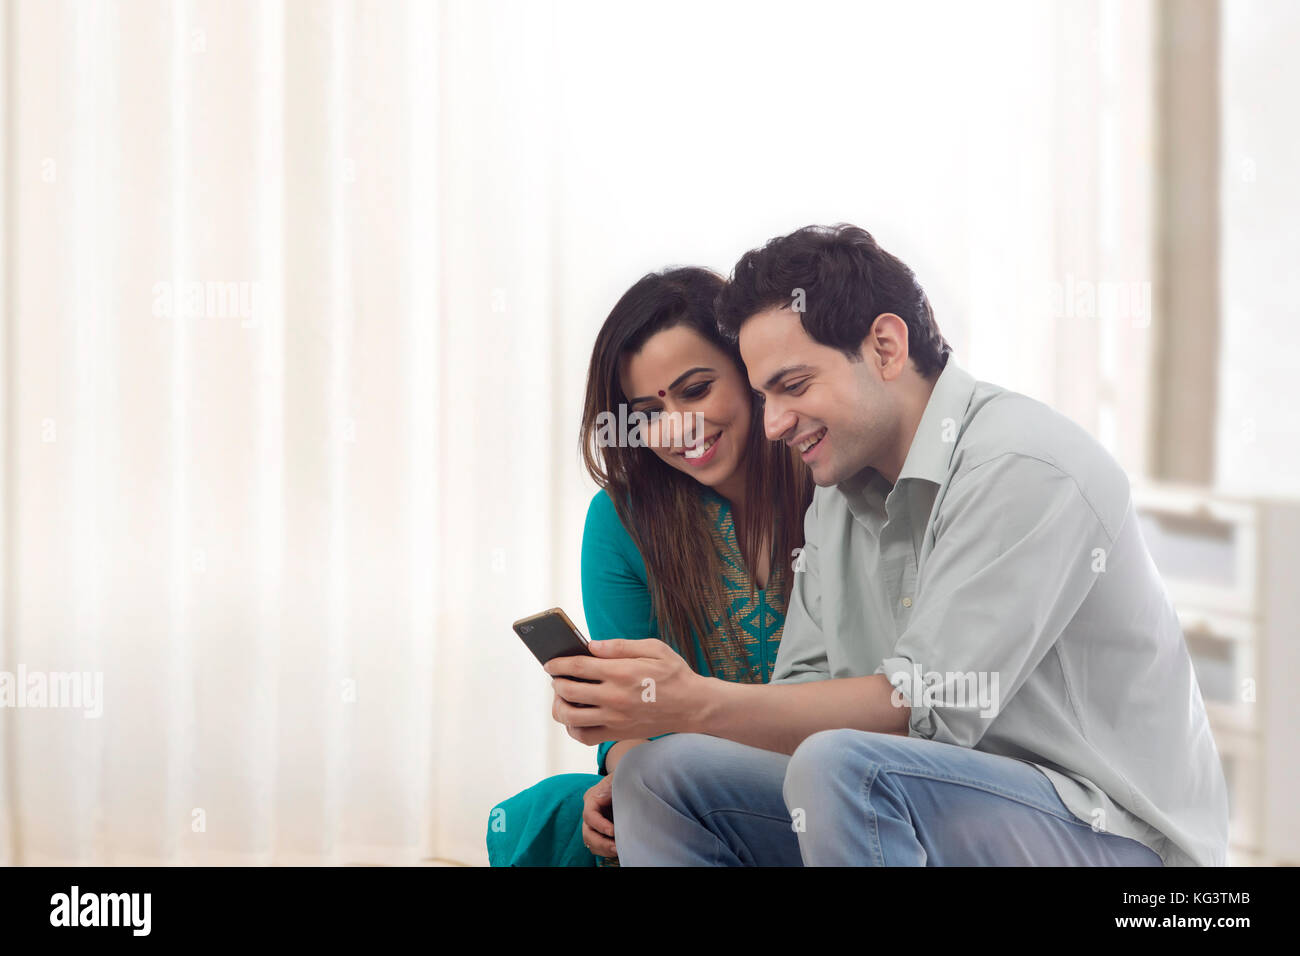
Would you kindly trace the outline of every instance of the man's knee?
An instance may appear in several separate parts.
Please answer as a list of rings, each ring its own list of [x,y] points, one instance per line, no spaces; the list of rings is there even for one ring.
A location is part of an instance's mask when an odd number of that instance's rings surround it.
[[[873,767],[886,768],[906,757],[907,739],[896,735],[843,728],[816,732],[805,739],[795,750],[788,763],[783,790],[788,808],[794,799],[801,807],[820,794],[826,794],[831,779],[851,767],[855,776],[870,773]]]
[[[673,734],[632,748],[621,757],[615,769],[612,790],[613,801],[616,809],[621,799],[624,806],[649,793],[661,793],[696,774],[709,764],[707,754],[709,743],[718,739],[699,734]]]
[[[793,805],[801,806],[820,788],[850,747],[853,736],[860,732],[846,729],[836,729],[816,732],[803,740],[796,748],[788,763],[783,786],[783,795],[789,808]]]

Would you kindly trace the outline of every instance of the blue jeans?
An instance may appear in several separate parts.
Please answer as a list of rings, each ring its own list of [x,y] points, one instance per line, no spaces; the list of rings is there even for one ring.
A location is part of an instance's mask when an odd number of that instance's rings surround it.
[[[1065,808],[1048,778],[1029,762],[914,737],[841,729],[812,734],[789,756],[706,735],[679,733],[627,751],[616,768],[613,785],[615,831],[622,865],[873,866],[1115,865],[1162,866],[1159,855],[1135,840],[1097,830]]]

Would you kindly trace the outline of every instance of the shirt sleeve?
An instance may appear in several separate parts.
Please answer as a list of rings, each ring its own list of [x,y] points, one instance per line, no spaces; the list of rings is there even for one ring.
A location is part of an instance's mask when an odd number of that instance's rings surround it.
[[[817,493],[804,516],[804,545],[792,564],[794,577],[790,599],[770,683],[793,683],[829,679],[829,670],[825,638],[822,628],[821,574],[819,558]]]
[[[653,610],[643,560],[630,535],[623,526],[608,492],[601,490],[593,498],[588,510],[582,542],[581,569],[584,614],[592,641],[614,638],[641,639],[657,636],[653,621]],[[606,741],[597,746],[597,767],[600,774],[607,774],[605,759],[615,741]]]
[[[941,504],[935,523],[935,543],[918,581],[916,606],[892,653],[875,672],[884,674],[910,708],[909,735],[974,748],[1000,709],[1006,706],[1055,643],[1097,580],[1097,549],[1107,551],[1112,542],[1095,511],[1071,477],[1047,462],[1009,453],[977,466],[955,480]]]

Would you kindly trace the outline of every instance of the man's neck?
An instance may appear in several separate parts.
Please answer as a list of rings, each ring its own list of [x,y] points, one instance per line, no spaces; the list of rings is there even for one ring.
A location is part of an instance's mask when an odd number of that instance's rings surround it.
[[[877,471],[893,486],[897,483],[937,380],[937,376],[932,380],[916,374],[903,392],[901,414],[898,419],[897,434],[887,461],[877,467]]]

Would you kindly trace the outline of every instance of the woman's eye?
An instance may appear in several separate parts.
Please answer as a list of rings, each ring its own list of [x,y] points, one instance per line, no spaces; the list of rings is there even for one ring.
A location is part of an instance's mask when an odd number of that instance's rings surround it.
[[[709,390],[711,382],[707,382],[691,387],[683,392],[684,396],[691,399],[697,399],[703,397]]]

